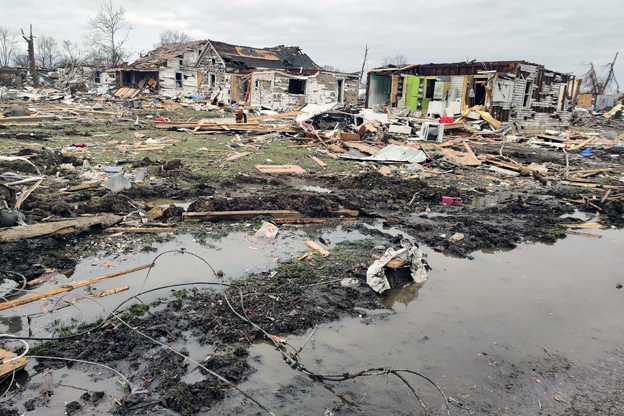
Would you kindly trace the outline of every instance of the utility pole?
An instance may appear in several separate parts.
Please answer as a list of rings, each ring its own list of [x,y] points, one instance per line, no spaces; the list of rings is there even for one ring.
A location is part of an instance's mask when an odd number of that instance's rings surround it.
[[[365,51],[365,55],[361,71],[360,76],[359,84],[360,83],[361,85],[362,81],[363,73],[364,71],[367,58],[368,50],[368,46],[366,43]]]
[[[35,88],[39,88],[39,82],[38,75],[36,71],[36,67],[34,51],[34,38],[32,32],[32,23],[30,26],[30,36],[28,37],[25,36],[22,29],[22,35],[24,39],[28,44],[28,51],[30,64],[30,68],[31,74],[33,78],[33,85]]]
[[[608,75],[601,89],[600,94],[603,94],[610,83],[613,76],[614,70],[614,66],[619,53],[618,51],[615,56],[614,60],[610,65],[610,70]]]

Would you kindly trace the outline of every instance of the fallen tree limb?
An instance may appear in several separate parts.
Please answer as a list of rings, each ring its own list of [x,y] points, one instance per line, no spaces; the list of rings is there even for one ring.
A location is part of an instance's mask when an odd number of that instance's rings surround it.
[[[9,242],[18,240],[48,236],[65,234],[75,232],[104,229],[120,222],[124,218],[120,216],[110,214],[96,217],[79,218],[65,221],[46,223],[42,223],[11,228],[0,231],[0,242]]]

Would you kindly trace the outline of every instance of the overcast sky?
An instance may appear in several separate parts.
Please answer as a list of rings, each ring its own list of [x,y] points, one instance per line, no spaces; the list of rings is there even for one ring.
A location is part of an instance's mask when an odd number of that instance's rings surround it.
[[[588,69],[580,63],[594,62],[598,70],[612,60],[617,51],[624,53],[624,0],[604,0],[595,2],[584,0],[434,0],[315,0],[311,1],[239,0],[234,2],[219,0],[141,0],[125,1],[113,0],[115,7],[124,7],[128,21],[132,27],[128,43],[136,55],[151,49],[161,31],[168,29],[183,31],[195,39],[210,39],[247,46],[262,47],[281,45],[299,46],[319,65],[332,65],[346,71],[359,71],[362,64],[365,44],[369,46],[368,68],[378,67],[386,55],[404,54],[411,63],[454,62],[469,60],[522,60],[543,64],[549,69],[581,75]],[[0,0],[0,24],[16,31],[32,23],[35,35],[43,34],[54,37],[59,43],[64,39],[79,41],[88,29],[87,19],[99,8],[101,1],[81,0]],[[616,76],[624,91],[624,55],[616,65]]]

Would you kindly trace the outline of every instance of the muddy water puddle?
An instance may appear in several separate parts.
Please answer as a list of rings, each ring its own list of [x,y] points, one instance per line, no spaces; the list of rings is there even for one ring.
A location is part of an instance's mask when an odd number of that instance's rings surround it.
[[[433,270],[429,272],[429,281],[423,286],[410,285],[384,294],[383,303],[387,309],[371,311],[362,310],[362,315],[321,326],[303,351],[302,359],[308,368],[319,373],[337,374],[374,367],[406,368],[421,372],[436,382],[447,395],[462,402],[478,397],[483,401],[493,400],[491,355],[501,356],[512,362],[555,352],[563,354],[574,364],[609,357],[610,352],[620,347],[624,334],[621,318],[624,314],[624,290],[615,289],[622,282],[624,231],[591,230],[604,238],[594,239],[573,235],[552,245],[524,245],[510,252],[474,253],[474,260],[450,258],[425,247],[424,251]],[[360,414],[419,414],[418,406],[403,384],[385,377],[373,377],[341,383],[319,383],[287,366],[271,344],[261,343],[250,348],[250,364],[258,370],[239,386],[280,414],[321,414],[335,406],[345,406]],[[149,263],[160,253],[183,248],[207,259],[215,270],[222,270],[227,278],[238,278],[246,273],[270,269],[277,261],[301,255],[307,248],[303,243],[304,239],[328,238],[333,245],[342,241],[368,238],[359,231],[346,227],[282,227],[276,241],[255,239],[244,232],[234,232],[208,247],[195,243],[190,235],[179,236],[173,241],[160,245],[157,253],[142,253],[118,259],[87,258],[76,269],[71,281],[87,279]],[[128,291],[99,299],[101,306],[88,302],[31,320],[30,327],[19,312],[7,311],[0,320],[0,330],[10,333],[44,335],[53,319],[69,319],[77,316],[82,320],[91,320],[135,294],[145,279],[145,270],[94,284],[97,292],[125,285],[131,286]],[[109,372],[86,366],[53,371],[57,387],[47,414],[64,414],[66,401],[76,400],[76,387],[120,397],[122,393]],[[200,261],[186,254],[166,254],[158,260],[143,290],[174,283],[216,280]],[[231,392],[226,401],[204,414],[257,414],[259,410]],[[421,380],[410,378],[435,415],[443,405],[435,390]],[[202,361],[213,352],[210,347],[200,346],[188,333],[188,342],[176,348],[185,348],[193,360]],[[44,376],[34,371],[32,362],[21,375],[20,383],[38,386]],[[57,278],[36,287],[39,292],[66,284],[69,279]],[[203,379],[201,373],[191,367],[184,377],[184,382],[193,383]],[[284,336],[295,347],[302,346],[309,334]],[[146,304],[159,297],[170,297],[170,289],[142,296]],[[35,303],[21,308],[24,313],[41,312],[41,306]],[[468,414],[467,408],[452,407],[452,414]],[[102,261],[113,261],[117,267],[101,267]],[[400,229],[384,229],[385,233],[400,234]],[[39,389],[33,388],[29,397],[38,397]],[[79,289],[67,297],[81,296]],[[372,227],[383,229],[380,221]]]
[[[308,367],[319,373],[339,374],[374,367],[408,368],[423,373],[436,382],[448,396],[462,402],[478,397],[481,401],[494,403],[497,399],[492,393],[496,363],[490,361],[493,354],[514,362],[555,353],[562,354],[574,365],[605,359],[621,345],[624,333],[621,317],[624,312],[624,291],[615,288],[621,282],[624,259],[619,255],[624,247],[624,231],[597,231],[604,236],[599,240],[572,235],[552,246],[525,245],[513,251],[490,254],[475,254],[473,261],[449,258],[428,249],[424,249],[433,268],[429,273],[430,280],[421,288],[412,285],[385,294],[384,302],[389,311],[375,311],[362,318],[347,319],[321,326],[301,355]],[[412,401],[405,386],[384,376],[328,385],[316,382],[300,373],[290,370],[270,345],[253,347],[252,355],[257,355],[253,365],[258,369],[243,386],[282,414],[322,414],[325,410],[347,402],[361,414],[421,414],[418,404]],[[422,392],[422,397],[435,414],[443,406],[435,391],[420,380],[410,379]],[[288,337],[288,341],[295,346],[303,345],[306,335]],[[451,414],[468,414],[468,410],[453,406]],[[534,384],[536,376],[526,373],[527,380]],[[233,397],[227,406],[236,406],[239,400]]]
[[[246,274],[268,270],[277,265],[278,261],[300,256],[310,249],[304,244],[304,240],[314,240],[321,244],[321,238],[330,242],[330,248],[343,241],[368,238],[357,230],[343,225],[329,227],[325,224],[305,226],[283,226],[275,239],[257,238],[247,232],[235,231],[220,239],[208,239],[205,244],[200,244],[190,235],[175,236],[173,241],[153,246],[157,248],[157,252],[139,252],[135,254],[119,253],[89,257],[80,262],[71,277],[58,276],[31,289],[32,293],[44,292],[74,282],[83,281],[150,264],[156,259],[155,266],[150,270],[146,269],[105,280],[20,307],[19,310],[9,310],[0,317],[0,331],[18,335],[42,336],[48,334],[52,328],[92,321],[101,316],[106,318],[110,310],[139,292],[173,284],[214,283],[219,282],[210,269],[196,255],[206,260],[214,270],[223,272],[224,281],[241,278]],[[55,309],[57,303],[123,287],[129,288],[116,294],[91,300],[86,300],[61,309]],[[157,291],[141,296],[142,301],[148,304],[160,298],[169,298],[175,287]],[[211,286],[198,284],[184,287],[204,289]],[[25,315],[32,316],[27,322]],[[382,228],[380,223],[374,227]]]

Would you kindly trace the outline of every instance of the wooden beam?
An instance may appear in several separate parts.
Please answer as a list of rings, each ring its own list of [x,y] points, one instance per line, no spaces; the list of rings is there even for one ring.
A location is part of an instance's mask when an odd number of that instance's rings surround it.
[[[6,302],[0,303],[0,311],[12,308],[12,307],[19,306],[34,302],[41,299],[61,293],[70,291],[77,288],[93,284],[105,280],[145,269],[150,267],[154,264],[148,264],[131,269],[107,275],[92,279],[74,282],[59,288],[53,289],[48,291],[27,296]]]
[[[306,215],[298,211],[286,210],[252,210],[250,211],[235,211],[213,212],[188,212],[183,214],[183,219],[190,222],[197,221],[209,221],[232,220],[239,220],[252,218],[260,215],[273,217],[276,218],[302,218]]]
[[[66,221],[53,222],[49,223],[41,223],[5,229],[0,231],[0,242],[9,242],[24,239],[64,234],[89,230],[95,230],[109,227],[120,222],[124,218],[120,216],[109,214],[101,216],[85,218],[79,218]]]
[[[327,167],[327,164],[322,161],[318,158],[314,156],[310,156],[310,158],[320,166],[324,168]]]
[[[327,250],[323,248],[316,243],[312,241],[304,241],[305,244],[310,248],[317,251],[323,256],[328,256],[332,254]]]

